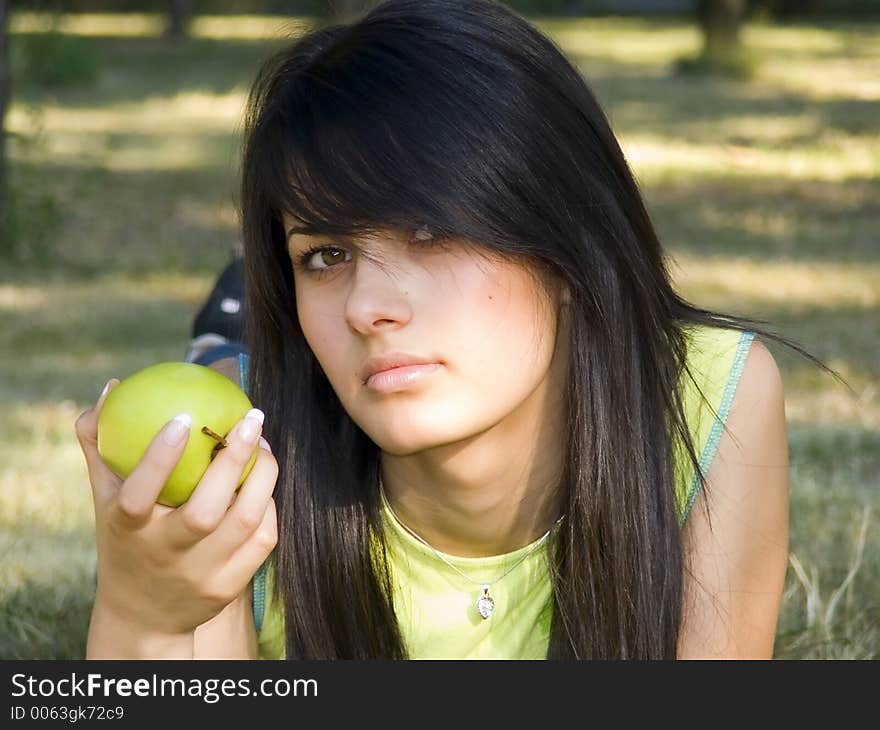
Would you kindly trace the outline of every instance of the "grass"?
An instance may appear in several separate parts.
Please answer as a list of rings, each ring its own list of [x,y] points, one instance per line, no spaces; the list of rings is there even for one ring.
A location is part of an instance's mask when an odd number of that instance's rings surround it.
[[[880,249],[877,238],[880,192],[880,142],[876,122],[880,25],[748,26],[745,39],[760,61],[749,83],[675,74],[675,62],[700,48],[696,30],[687,23],[607,19],[535,20],[577,64],[605,107],[642,188],[683,293],[701,304],[765,319],[841,372],[854,388],[856,396],[803,360],[769,343],[785,379],[791,470],[791,555],[775,650],[779,658],[877,658],[880,654],[880,497]],[[72,429],[77,414],[93,403],[105,381],[159,360],[183,358],[193,315],[238,241],[236,214],[237,155],[244,94],[262,56],[302,19],[199,17],[190,40],[174,46],[158,38],[160,15],[66,15],[55,31],[101,63],[92,82],[49,88],[15,77],[16,96],[7,122],[24,262],[0,261],[0,307],[6,323],[0,332],[0,609],[0,658],[82,658],[94,576],[93,512],[85,466]],[[12,18],[13,47],[47,28],[41,15],[16,14]]]

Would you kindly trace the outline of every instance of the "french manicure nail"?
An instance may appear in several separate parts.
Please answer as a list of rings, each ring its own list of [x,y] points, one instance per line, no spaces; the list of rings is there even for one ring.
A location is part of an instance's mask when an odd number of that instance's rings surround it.
[[[264,421],[264,414],[260,409],[254,408],[247,413],[240,426],[239,433],[240,438],[246,442],[251,443],[255,441]]]
[[[121,382],[116,378],[110,378],[105,385],[98,399],[97,403],[100,405],[110,390],[112,385]]]
[[[168,445],[175,446],[179,444],[190,430],[192,423],[191,417],[187,412],[179,414],[167,425],[163,434],[163,438]]]
[[[259,440],[259,446],[265,450],[266,450],[271,453],[271,448],[268,442],[265,438],[261,436]]]

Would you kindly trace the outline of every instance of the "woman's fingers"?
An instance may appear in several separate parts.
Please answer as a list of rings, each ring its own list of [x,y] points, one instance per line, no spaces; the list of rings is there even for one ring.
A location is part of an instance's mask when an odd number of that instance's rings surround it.
[[[135,528],[147,523],[152,516],[158,496],[181,457],[188,441],[191,424],[191,419],[188,414],[181,414],[166,423],[153,439],[135,468],[119,489],[115,505],[117,513],[128,527]]]
[[[240,482],[243,472],[255,449],[261,453],[257,446],[263,424],[263,412],[253,408],[230,432],[226,437],[228,445],[220,450],[203,475],[198,485],[186,503],[167,516],[166,525],[171,543],[180,546],[191,544],[205,538],[215,531],[229,508],[231,500]],[[259,454],[249,477],[256,471],[260,460]]]
[[[94,407],[81,413],[75,423],[75,431],[86,461],[90,481],[96,503],[105,503],[115,495],[118,488],[122,481],[105,463],[98,452],[97,435],[97,425],[101,408],[108,394],[121,382],[113,377],[106,385]]]
[[[269,498],[262,517],[258,526],[225,564],[217,576],[221,583],[225,585],[247,585],[257,570],[263,563],[277,544],[277,516],[274,499]]]
[[[277,462],[269,450],[262,448],[258,450],[257,459],[251,472],[240,489],[232,505],[228,510],[210,540],[221,551],[227,554],[232,553],[249,540],[261,529],[265,531],[268,527],[265,523],[267,506],[270,502],[274,504],[272,497],[277,481],[279,469]],[[266,540],[271,536],[263,533],[262,537]]]

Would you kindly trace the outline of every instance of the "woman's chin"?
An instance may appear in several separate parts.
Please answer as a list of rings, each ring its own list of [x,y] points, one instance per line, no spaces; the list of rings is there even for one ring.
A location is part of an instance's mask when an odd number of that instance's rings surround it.
[[[371,437],[381,451],[392,456],[407,456],[456,442],[460,439],[455,435],[413,431],[401,432],[395,429]]]

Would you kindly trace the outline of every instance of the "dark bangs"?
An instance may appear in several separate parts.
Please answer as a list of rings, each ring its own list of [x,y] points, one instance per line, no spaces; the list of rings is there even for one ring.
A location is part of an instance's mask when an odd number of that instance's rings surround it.
[[[298,232],[342,236],[367,235],[382,229],[411,229],[427,224],[436,238],[461,238],[512,254],[537,254],[537,249],[525,243],[536,230],[536,196],[523,185],[536,174],[529,161],[543,157],[531,132],[541,127],[526,75],[500,54],[488,54],[484,41],[466,39],[480,30],[468,28],[465,13],[442,24],[429,14],[421,17],[417,10],[396,24],[383,16],[381,7],[356,27],[324,29],[325,44],[293,73],[288,50],[266,64],[253,94],[263,96],[251,102],[257,114],[249,143],[252,168],[262,171],[248,182],[279,221],[283,212],[295,219]],[[518,209],[531,224],[520,225],[509,213]]]

